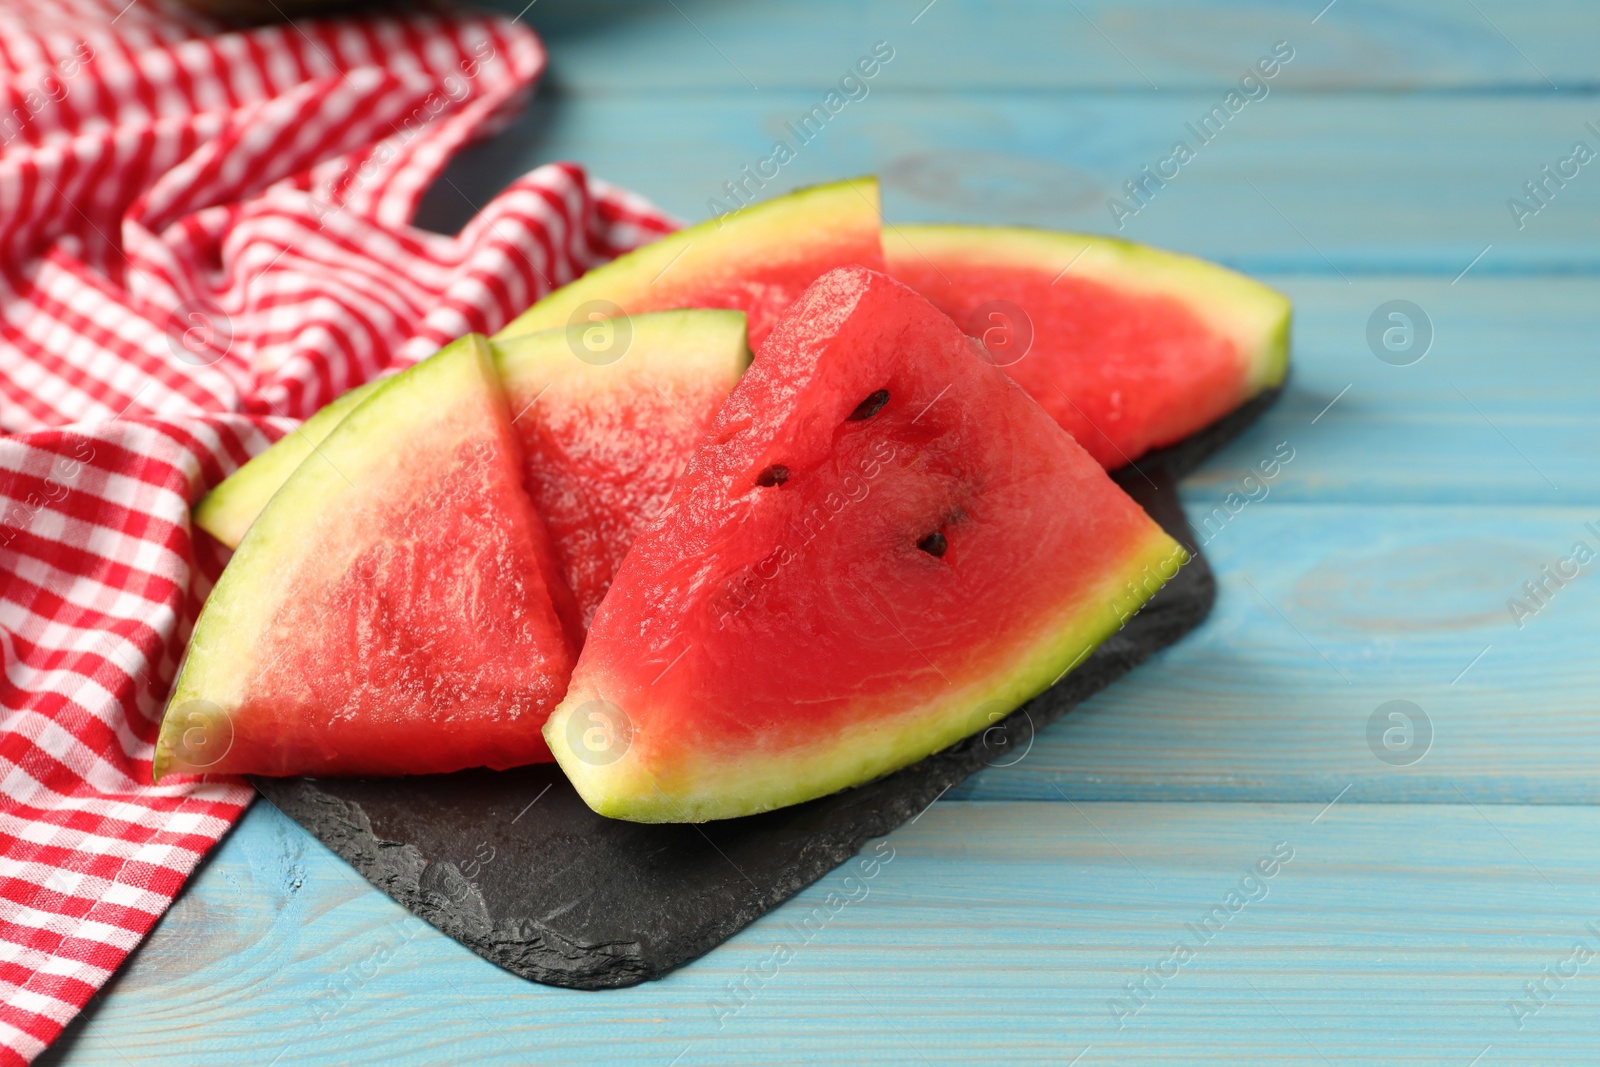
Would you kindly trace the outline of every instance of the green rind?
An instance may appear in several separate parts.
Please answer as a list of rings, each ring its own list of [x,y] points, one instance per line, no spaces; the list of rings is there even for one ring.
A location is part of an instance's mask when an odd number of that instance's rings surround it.
[[[860,177],[797,190],[670,234],[623,255],[545,296],[494,336],[495,341],[569,325],[581,305],[602,300],[629,314],[671,270],[666,284],[676,289],[692,288],[691,282],[702,273],[735,278],[747,267],[768,266],[823,234],[847,229],[846,222],[857,213],[871,212],[871,228],[879,225],[879,191],[876,177]]]
[[[371,395],[384,380],[378,379],[347,391],[320,409],[296,429],[250,460],[217,486],[196,505],[192,513],[194,523],[230,548],[237,548],[250,526],[289,477],[351,411]]]
[[[708,761],[695,766],[693,753],[681,753],[681,763],[661,772],[672,777],[664,783],[631,749],[613,764],[595,765],[577,756],[569,743],[568,720],[592,701],[604,699],[603,683],[571,691],[546,722],[544,736],[561,767],[586,803],[602,816],[643,823],[700,822],[756,814],[827,795],[909,765],[987,727],[1064,677],[1119,628],[1189,559],[1182,547],[1157,526],[1146,539],[1131,547],[1124,565],[1105,577],[1075,606],[994,672],[933,703],[902,710],[887,718],[866,707],[855,726],[825,738],[808,752],[753,753],[730,771],[716,768]],[[695,781],[698,787],[690,794],[677,791],[676,781]]]
[[[1244,399],[1282,383],[1288,369],[1291,302],[1286,296],[1251,278],[1205,260],[1107,236],[1017,227],[994,227],[953,224],[887,225],[882,235],[886,260],[893,274],[895,263],[921,259],[936,265],[953,260],[988,264],[1035,268],[1055,276],[1063,272],[1098,281],[1120,290],[1168,296],[1182,303],[1211,328],[1232,339],[1247,362]]]
[[[501,376],[511,394],[543,393],[546,388],[568,391],[617,392],[634,379],[722,381],[731,389],[752,359],[746,335],[746,315],[740,311],[716,309],[689,309],[638,314],[627,317],[631,338],[625,351],[613,363],[591,364],[578,357],[576,347],[582,344],[567,328],[558,328],[492,341],[491,346]]]
[[[397,432],[408,434],[457,400],[483,388],[501,389],[486,338],[470,334],[396,376],[379,381],[325,437],[309,461],[300,464],[249,527],[227,567],[205,601],[164,714],[153,756],[153,778],[157,781],[172,768],[174,751],[185,728],[171,713],[193,701],[204,701],[226,712],[238,704],[255,661],[258,642],[279,604],[298,592],[283,585],[284,563],[309,553],[330,550],[317,533],[318,523],[341,524],[349,519],[336,504],[348,499],[350,488],[381,477],[396,466]]]

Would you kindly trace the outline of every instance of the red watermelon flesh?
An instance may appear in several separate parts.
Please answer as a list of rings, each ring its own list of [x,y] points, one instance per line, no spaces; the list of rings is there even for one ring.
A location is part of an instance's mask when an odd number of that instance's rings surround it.
[[[541,524],[520,484],[520,451],[485,339],[471,335],[385,383],[349,414],[292,475],[250,527],[204,606],[163,721],[155,753],[154,774],[195,772],[285,774],[417,774],[483,766],[505,768],[549,758],[539,730],[565,687],[573,657],[545,585]]]
[[[973,336],[984,339],[991,358],[1108,470],[1123,466],[1153,448],[1172,444],[1222,417],[1264,389],[1281,383],[1287,368],[1289,301],[1273,290],[1215,264],[1111,238],[1015,228],[933,225],[890,227],[883,234],[888,271],[929,299]]]
[[[881,273],[847,268],[821,278],[780,322],[730,397],[663,512],[635,541],[594,621],[567,696],[545,727],[550,747],[584,799],[601,814],[640,821],[698,821],[754,813],[824,795],[901,767],[985,727],[1060,677],[1122,623],[1185,559],[1183,552],[1022,390],[981,359],[957,326],[916,294]]]
[[[750,359],[743,313],[725,310],[684,310],[635,315],[580,330],[558,329],[494,342],[496,360],[523,448],[525,485],[550,533],[562,583],[573,592],[580,629],[578,643],[638,531],[661,510],[693,452]]]

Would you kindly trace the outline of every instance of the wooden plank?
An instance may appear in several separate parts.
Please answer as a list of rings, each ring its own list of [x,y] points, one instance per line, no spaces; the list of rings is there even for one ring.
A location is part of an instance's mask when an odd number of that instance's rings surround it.
[[[1600,368],[1592,311],[1600,301],[1600,285],[1588,277],[1489,278],[1472,275],[1453,283],[1450,279],[1400,276],[1354,279],[1270,276],[1265,279],[1295,299],[1292,373],[1285,394],[1264,418],[1187,480],[1184,499],[1200,514],[1209,513],[1263,460],[1284,444],[1295,456],[1268,487],[1269,500],[1303,502],[1553,504],[1600,502],[1600,421]],[[1421,356],[1415,364],[1398,366],[1380,359],[1366,336],[1375,315],[1381,328],[1407,328],[1378,310],[1396,299],[1421,308],[1407,353],[1384,353],[1397,362]],[[1422,332],[1432,332],[1431,348],[1423,354]]]
[[[942,803],[880,844],[872,875],[836,873],[699,962],[649,986],[597,994],[537,987],[495,969],[428,928],[412,929],[400,909],[265,805],[257,806],[71,1035],[39,1063],[213,1063],[322,1064],[383,1063],[730,1065],[832,1062],[1093,1064],[1420,1062],[1464,1065],[1491,1046],[1482,1063],[1587,1063],[1600,996],[1592,958],[1518,1021],[1507,1003],[1534,1004],[1524,987],[1564,964],[1577,941],[1599,952],[1600,858],[1588,844],[1600,831],[1600,811],[1591,808],[1362,805],[1333,805]],[[1149,982],[1139,1010],[1119,1019],[1110,1005],[1134,1006],[1125,982]],[[750,990],[734,1013],[729,988],[741,981]],[[1167,962],[1180,941],[1193,953],[1180,967]],[[1157,986],[1144,967],[1168,973]]]
[[[1547,166],[1557,166],[1579,138],[1600,149],[1600,137],[1584,126],[1600,117],[1588,97],[1278,93],[1246,106],[1206,145],[1187,128],[1222,102],[1217,92],[1039,94],[1027,91],[910,93],[884,88],[844,108],[803,145],[788,127],[821,101],[815,91],[661,91],[639,96],[545,95],[496,143],[464,153],[449,172],[458,189],[441,186],[430,200],[430,224],[457,222],[516,175],[540,162],[571,158],[693,220],[734,204],[724,184],[743,179],[744,168],[760,166],[783,136],[796,153],[760,195],[855,173],[876,172],[885,180],[885,213],[891,221],[940,220],[1016,223],[1106,232],[1206,256],[1257,273],[1431,273],[1452,279],[1472,263],[1474,277],[1543,271],[1594,271],[1600,262],[1600,162],[1582,168],[1520,227],[1506,204]],[[1127,183],[1168,156],[1181,138],[1196,154],[1162,189],[1149,185],[1144,206],[1119,229],[1108,205]]]
[[[1595,84],[1596,65],[1588,43],[1600,36],[1600,11],[1580,0],[1528,5],[1509,0],[1477,0],[1476,7],[1451,0],[1414,0],[1403,8],[1367,0],[1341,0],[1315,19],[1328,0],[1273,5],[1205,0],[1081,0],[1076,5],[1047,0],[863,2],[859,0],[820,0],[805,5],[677,0],[675,5],[629,0],[498,0],[495,7],[523,17],[540,31],[553,52],[553,70],[564,86],[590,93],[692,87],[738,91],[824,87],[876,40],[890,41],[897,50],[892,79],[899,88],[948,89],[1116,87],[1137,90],[1230,86],[1276,40],[1295,44],[1294,83],[1298,88],[1460,88],[1505,87],[1568,90]]]
[[[1348,799],[1561,803],[1600,803],[1591,756],[1600,746],[1600,665],[1592,654],[1600,603],[1599,558],[1537,604],[1523,595],[1523,582],[1542,580],[1541,565],[1555,565],[1580,538],[1599,555],[1600,506],[1582,509],[1306,505],[1270,498],[1248,505],[1215,533],[1205,550],[1219,577],[1219,597],[1211,618],[1191,635],[1051,726],[1016,766],[986,770],[949,795],[984,799],[1327,800],[1349,786]],[[1388,764],[1368,745],[1368,721],[1382,705],[1397,698],[1417,704],[1432,724],[1432,748],[1411,765]],[[1513,595],[1538,611],[1519,620],[1507,606]]]

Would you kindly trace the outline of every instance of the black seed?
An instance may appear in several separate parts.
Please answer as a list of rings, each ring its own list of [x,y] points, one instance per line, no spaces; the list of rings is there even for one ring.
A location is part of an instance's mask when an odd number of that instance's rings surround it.
[[[779,464],[774,464],[760,472],[757,478],[757,484],[763,487],[781,486],[789,479],[790,471],[786,466]]]
[[[846,421],[863,421],[875,415],[889,401],[889,392],[885,389],[881,389],[874,392],[861,402],[848,417]]]
[[[947,539],[941,532],[935,531],[919,541],[917,547],[923,551],[937,558],[942,558],[946,553],[948,546]]]

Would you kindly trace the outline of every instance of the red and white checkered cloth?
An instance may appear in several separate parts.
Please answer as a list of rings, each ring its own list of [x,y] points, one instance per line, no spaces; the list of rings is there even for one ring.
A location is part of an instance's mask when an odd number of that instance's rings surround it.
[[[150,761],[160,710],[216,560],[214,543],[191,533],[187,509],[206,489],[344,388],[420,358],[468,330],[492,332],[553,286],[672,228],[651,206],[565,165],[544,166],[512,184],[454,238],[410,227],[417,201],[453,150],[511,113],[539,75],[545,56],[533,32],[503,19],[426,15],[283,25],[233,33],[152,0],[9,0],[0,9],[0,436],[0,1064],[27,1063],[55,1037],[163,913],[193,867],[244,809],[252,792],[236,778],[152,788]]]

